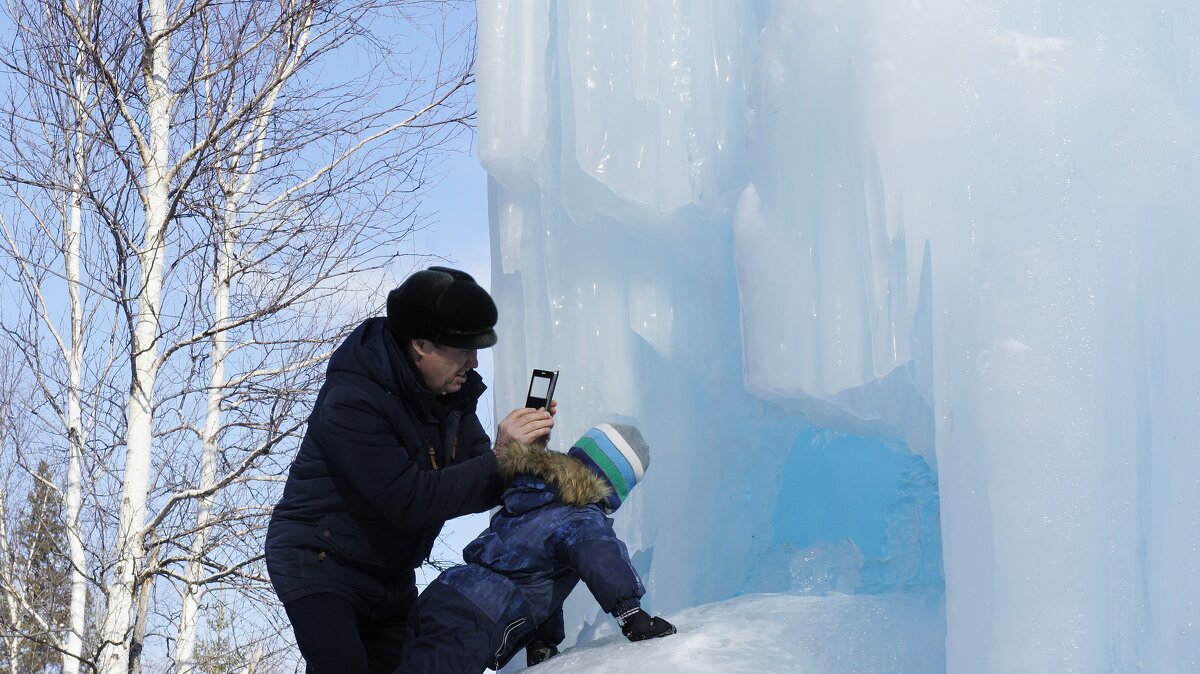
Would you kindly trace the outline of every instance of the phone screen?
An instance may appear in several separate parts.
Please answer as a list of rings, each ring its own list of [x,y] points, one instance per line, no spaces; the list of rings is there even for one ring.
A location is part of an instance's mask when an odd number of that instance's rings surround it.
[[[551,379],[550,377],[535,375],[532,379],[529,394],[529,396],[544,400],[547,396]]]

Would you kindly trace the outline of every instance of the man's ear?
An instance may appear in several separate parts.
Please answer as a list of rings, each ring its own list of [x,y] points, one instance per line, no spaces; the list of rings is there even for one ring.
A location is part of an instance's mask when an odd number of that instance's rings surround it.
[[[431,340],[423,339],[412,339],[410,342],[410,347],[415,360],[428,355],[434,350],[434,344]]]

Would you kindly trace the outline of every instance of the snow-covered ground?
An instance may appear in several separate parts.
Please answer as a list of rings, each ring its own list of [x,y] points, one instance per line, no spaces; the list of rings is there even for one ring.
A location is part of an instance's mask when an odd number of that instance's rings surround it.
[[[676,635],[632,644],[616,632],[615,622],[609,619],[611,635],[568,650],[535,668],[523,668],[523,652],[505,671],[528,671],[540,674],[687,673],[873,674],[878,673],[917,674],[946,672],[941,642],[945,632],[941,597],[911,594],[806,596],[794,594],[756,594],[699,606],[666,616],[679,629]]]

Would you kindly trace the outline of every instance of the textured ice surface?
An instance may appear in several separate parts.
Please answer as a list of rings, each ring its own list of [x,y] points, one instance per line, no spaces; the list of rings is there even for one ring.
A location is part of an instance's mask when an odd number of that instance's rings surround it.
[[[602,417],[636,420],[653,446],[653,467],[616,520],[647,579],[650,604],[671,612],[752,591],[945,592],[944,655],[949,672],[1200,672],[1200,459],[1194,431],[1200,425],[1199,288],[1200,212],[1200,5],[1190,0],[827,2],[795,0],[660,2],[656,0],[480,2],[480,155],[490,175],[494,292],[501,305],[501,343],[496,352],[497,409],[518,403],[530,367],[559,368],[560,445]],[[597,608],[577,593],[568,604],[568,628],[587,641]]]

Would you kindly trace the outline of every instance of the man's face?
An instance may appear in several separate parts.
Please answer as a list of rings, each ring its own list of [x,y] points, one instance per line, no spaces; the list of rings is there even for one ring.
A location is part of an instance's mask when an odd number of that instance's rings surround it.
[[[426,340],[414,340],[414,347],[420,355],[416,362],[426,388],[438,395],[453,393],[459,391],[466,381],[465,376],[467,372],[478,367],[477,350],[445,346]]]

